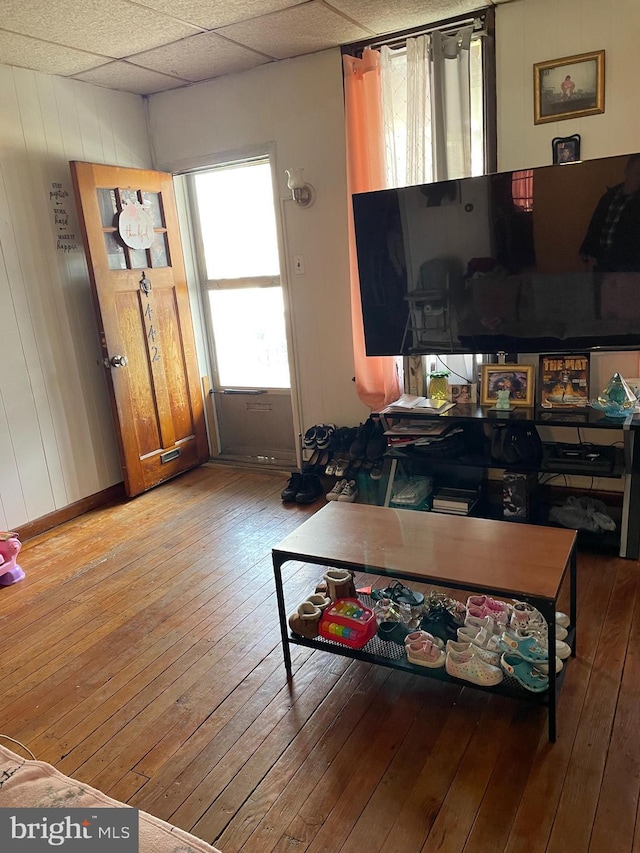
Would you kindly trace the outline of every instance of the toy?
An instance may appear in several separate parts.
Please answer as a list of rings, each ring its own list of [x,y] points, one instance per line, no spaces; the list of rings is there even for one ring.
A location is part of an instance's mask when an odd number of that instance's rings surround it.
[[[510,410],[510,405],[509,399],[510,397],[510,393],[509,389],[499,389],[497,392],[498,400],[495,406],[496,409],[501,410]]]
[[[373,611],[354,598],[340,598],[324,611],[319,626],[319,633],[321,637],[356,648],[362,648],[377,632],[377,622]]]
[[[17,533],[8,531],[6,532],[0,532],[0,586],[7,586],[16,583],[24,578],[25,574],[21,567],[16,562],[18,554],[22,546]]]

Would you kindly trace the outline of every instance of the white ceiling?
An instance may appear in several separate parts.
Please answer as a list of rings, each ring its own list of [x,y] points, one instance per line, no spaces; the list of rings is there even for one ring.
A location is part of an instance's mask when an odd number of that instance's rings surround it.
[[[82,80],[99,86],[141,94],[152,94],[268,63],[438,21],[509,0],[315,0],[135,0],[64,0],[63,4],[47,0],[0,0],[0,63]]]

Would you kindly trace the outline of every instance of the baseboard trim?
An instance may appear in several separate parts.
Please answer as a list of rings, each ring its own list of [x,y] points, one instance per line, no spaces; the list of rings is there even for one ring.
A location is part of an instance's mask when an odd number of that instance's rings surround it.
[[[18,527],[14,529],[18,536],[23,541],[52,529],[65,522],[80,516],[89,511],[126,497],[124,483],[121,482],[66,506],[60,509]]]

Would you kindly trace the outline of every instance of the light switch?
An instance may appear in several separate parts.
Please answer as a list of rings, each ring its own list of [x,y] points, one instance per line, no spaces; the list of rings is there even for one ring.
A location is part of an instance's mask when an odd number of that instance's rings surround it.
[[[300,275],[304,275],[304,257],[301,255],[296,255],[294,258],[294,270],[295,274]]]

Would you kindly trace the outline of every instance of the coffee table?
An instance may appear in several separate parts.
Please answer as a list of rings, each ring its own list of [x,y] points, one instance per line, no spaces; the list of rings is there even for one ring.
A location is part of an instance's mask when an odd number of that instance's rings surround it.
[[[293,677],[289,644],[297,644],[471,687],[472,683],[453,679],[444,671],[415,666],[405,659],[386,657],[367,647],[356,649],[320,638],[307,639],[289,632],[281,572],[282,565],[291,560],[352,570],[475,593],[484,593],[529,602],[541,612],[548,625],[548,650],[550,663],[555,660],[555,614],[559,594],[565,578],[569,578],[570,618],[571,628],[567,641],[576,655],[576,531],[503,521],[332,501],[303,523],[271,550],[285,666],[288,678]],[[556,678],[550,676],[549,689],[541,695],[522,690],[514,691],[502,685],[481,689],[545,703],[548,707],[549,740],[556,740],[556,700],[564,675],[564,670]]]

